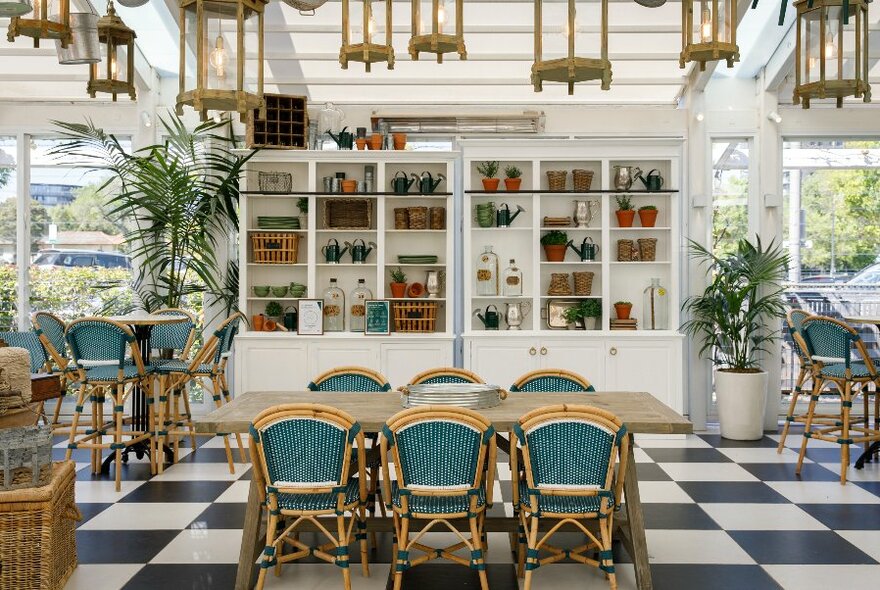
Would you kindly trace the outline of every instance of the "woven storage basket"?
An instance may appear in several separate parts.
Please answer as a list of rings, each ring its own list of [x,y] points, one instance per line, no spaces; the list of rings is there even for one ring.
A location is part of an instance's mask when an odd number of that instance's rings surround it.
[[[22,427],[0,429],[0,490],[18,489],[45,485],[51,476],[52,456],[51,458],[52,442],[51,428],[47,426],[26,426]]]
[[[253,258],[253,263],[274,264],[296,264],[298,256],[298,246],[300,235],[293,233],[279,233],[262,232],[252,234]]]
[[[551,170],[546,172],[548,179],[548,186],[550,191],[564,191],[566,188],[567,176],[568,172],[564,170]]]
[[[569,273],[551,273],[551,281],[548,290],[547,295],[554,296],[567,296],[572,295],[572,292],[569,280]]]
[[[372,211],[372,199],[352,199],[332,198],[324,201],[324,229],[371,229]]]
[[[593,170],[579,169],[574,169],[572,172],[574,190],[578,192],[585,192],[590,190],[591,185],[594,174]]]
[[[638,244],[639,257],[641,261],[656,261],[656,250],[657,238],[641,238],[637,240]]]
[[[395,229],[399,230],[403,230],[408,229],[408,215],[407,208],[394,208],[394,219]]]
[[[438,304],[433,302],[404,301],[406,302],[393,302],[395,332],[434,332],[435,330]]]
[[[617,242],[617,261],[624,261],[628,262],[633,260],[633,256],[634,244],[633,240],[627,239],[619,239]]]
[[[432,207],[429,209],[430,229],[435,230],[442,230],[446,228],[446,207]]]
[[[260,171],[258,174],[258,182],[259,190],[266,193],[279,192],[289,193],[292,189],[292,176],[290,173],[278,172],[266,172]]]
[[[428,207],[408,207],[409,229],[416,230],[423,230],[428,228]]]
[[[36,488],[0,492],[0,554],[2,561],[0,572],[0,588],[20,590],[61,590],[77,565],[75,522],[82,519],[74,499],[75,470],[73,462],[58,462],[52,468],[50,482],[46,485]]]
[[[594,277],[594,272],[586,271],[582,272],[573,272],[574,286],[574,295],[579,296],[587,296],[591,295],[592,285]]]

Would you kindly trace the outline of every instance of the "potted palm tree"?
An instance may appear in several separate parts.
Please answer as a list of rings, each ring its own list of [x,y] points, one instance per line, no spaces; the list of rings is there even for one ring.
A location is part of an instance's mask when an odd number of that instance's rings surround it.
[[[682,329],[701,344],[700,355],[709,358],[715,367],[715,391],[722,437],[737,440],[756,440],[762,438],[764,411],[767,393],[767,373],[759,366],[759,356],[778,338],[778,329],[785,311],[782,295],[784,278],[789,259],[780,246],[773,241],[765,248],[759,237],[754,244],[746,239],[739,240],[734,251],[718,256],[695,242],[690,243],[691,256],[706,268],[710,281],[702,294],[688,298],[681,308],[689,317]]]

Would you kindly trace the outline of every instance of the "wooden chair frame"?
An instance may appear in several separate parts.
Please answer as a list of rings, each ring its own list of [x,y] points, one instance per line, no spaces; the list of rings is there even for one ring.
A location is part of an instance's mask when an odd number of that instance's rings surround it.
[[[458,377],[472,383],[482,384],[486,382],[478,375],[466,369],[454,367],[437,367],[421,372],[410,379],[409,385],[415,385],[423,383],[428,380],[435,377],[448,376]]]
[[[342,366],[326,371],[311,381],[316,387],[328,379],[343,374],[357,374],[375,381],[382,384],[389,384],[388,379],[380,373],[369,368],[360,366]]]
[[[538,369],[529,372],[521,376],[515,381],[511,387],[511,391],[518,391],[525,383],[544,377],[553,377],[567,379],[575,382],[582,386],[587,391],[594,391],[593,387],[585,377],[571,371],[563,369]]]
[[[60,416],[63,400],[66,395],[69,382],[67,369],[70,365],[71,359],[59,351],[44,332],[40,322],[40,316],[47,316],[62,325],[66,332],[67,324],[63,319],[51,313],[42,311],[32,314],[31,323],[39,338],[49,358],[46,368],[48,372],[59,375],[61,385],[61,390],[66,393],[57,399],[51,422],[47,421],[53,428],[53,434],[67,434],[70,424],[60,424]],[[45,417],[43,411],[43,404],[41,404],[41,414]]]

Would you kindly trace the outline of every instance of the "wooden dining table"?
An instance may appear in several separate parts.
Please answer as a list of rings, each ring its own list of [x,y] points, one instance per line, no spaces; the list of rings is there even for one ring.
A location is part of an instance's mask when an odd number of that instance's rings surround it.
[[[693,423],[646,392],[591,392],[586,393],[512,393],[498,406],[479,410],[499,432],[509,432],[520,417],[534,409],[554,404],[587,405],[607,410],[619,416],[626,426],[630,437],[629,452],[624,481],[625,502],[615,520],[619,537],[634,563],[637,586],[640,590],[653,589],[645,533],[644,518],[640,501],[636,465],[633,450],[633,434],[676,435],[693,433]],[[338,408],[352,415],[366,432],[380,432],[387,419],[403,409],[399,395],[394,394],[291,391],[287,392],[248,392],[238,396],[229,403],[206,415],[195,420],[196,431],[203,433],[247,433],[253,419],[265,409],[279,404],[319,403]],[[258,474],[253,474],[246,509],[235,589],[242,590],[252,587],[256,568],[255,564],[265,540]],[[486,517],[486,532],[516,532],[517,522],[513,517]],[[375,517],[368,520],[368,530],[391,530],[390,518]]]

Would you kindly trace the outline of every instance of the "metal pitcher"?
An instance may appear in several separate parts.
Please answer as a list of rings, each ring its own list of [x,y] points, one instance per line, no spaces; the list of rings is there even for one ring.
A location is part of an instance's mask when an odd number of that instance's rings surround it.
[[[585,200],[575,200],[574,218],[578,228],[585,228],[590,227],[591,220],[600,212],[600,204],[598,200],[593,200],[589,201]]]
[[[579,247],[574,245],[574,241],[570,240],[567,245],[576,252],[582,262],[589,261],[594,261],[599,251],[599,246],[594,243],[590,237],[585,237],[583,241]]]
[[[353,264],[364,264],[368,256],[377,245],[373,242],[369,242],[369,249],[363,239],[356,239],[353,243],[345,242],[346,247],[350,249]]]
[[[614,188],[617,190],[621,190],[626,191],[630,190],[636,178],[641,177],[641,169],[635,166],[627,166],[615,165],[613,178]]]
[[[415,181],[417,177],[409,178],[406,173],[399,170],[391,180],[391,185],[392,189],[395,194],[406,194]]]
[[[498,330],[500,317],[496,306],[492,304],[487,306],[484,316],[479,309],[474,311],[473,315],[479,319],[483,323],[485,330]]]
[[[331,264],[336,264],[340,263],[342,255],[349,249],[347,247],[341,250],[337,240],[333,238],[331,238],[326,246],[322,247],[321,251],[325,258],[325,262]]]
[[[512,215],[509,207],[506,203],[502,203],[496,211],[496,226],[500,228],[509,227],[517,216],[526,210],[518,204],[516,210]]]
[[[506,309],[504,318],[509,330],[520,330],[525,317],[529,312],[531,308],[531,304],[527,302],[517,302],[515,303],[505,303]]]

